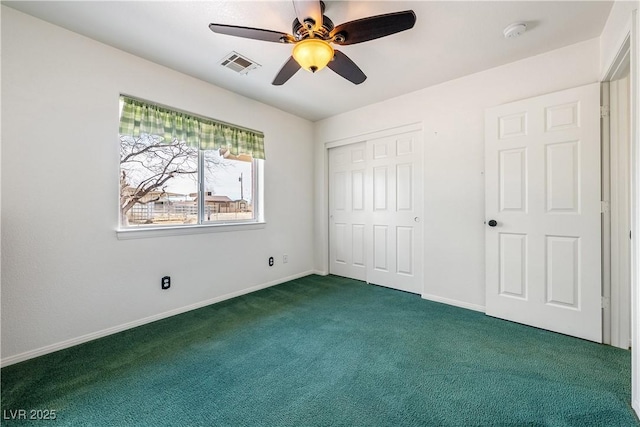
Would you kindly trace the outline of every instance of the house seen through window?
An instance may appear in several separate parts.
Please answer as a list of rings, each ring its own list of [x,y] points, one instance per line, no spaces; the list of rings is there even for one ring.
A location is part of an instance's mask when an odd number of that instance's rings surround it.
[[[258,195],[259,181],[259,167],[264,158],[263,137],[261,133],[240,128],[231,125],[173,110],[123,96],[121,100],[120,143],[120,227],[125,228],[196,225],[247,222],[256,222],[259,217]]]

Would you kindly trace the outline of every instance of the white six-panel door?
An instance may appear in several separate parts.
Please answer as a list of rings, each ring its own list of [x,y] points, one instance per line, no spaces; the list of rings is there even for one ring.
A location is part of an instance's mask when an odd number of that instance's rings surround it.
[[[601,242],[599,84],[593,84],[487,109],[485,119],[486,226],[486,314],[598,342],[602,339],[601,322]]]
[[[422,293],[422,263],[423,246],[422,237],[422,144],[419,131],[383,137],[330,149],[329,158],[330,260],[330,273],[414,293]]]

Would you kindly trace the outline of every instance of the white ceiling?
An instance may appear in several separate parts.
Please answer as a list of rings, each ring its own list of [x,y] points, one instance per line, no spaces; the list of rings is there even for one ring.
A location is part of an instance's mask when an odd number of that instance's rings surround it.
[[[157,63],[308,119],[314,121],[443,82],[599,36],[607,18],[613,2],[585,1],[329,1],[324,12],[336,25],[368,16],[411,9],[417,14],[417,21],[414,29],[365,43],[340,47],[369,77],[365,82],[356,86],[326,68],[315,75],[300,69],[284,86],[272,86],[271,81],[290,55],[291,45],[265,42],[215,34],[207,28],[210,22],[268,29],[290,33],[295,12],[291,1],[14,1],[2,1],[3,4]],[[246,75],[240,75],[219,65],[219,60],[233,50],[262,65]],[[504,39],[502,32],[506,26],[517,21],[527,22],[528,31],[517,39]]]

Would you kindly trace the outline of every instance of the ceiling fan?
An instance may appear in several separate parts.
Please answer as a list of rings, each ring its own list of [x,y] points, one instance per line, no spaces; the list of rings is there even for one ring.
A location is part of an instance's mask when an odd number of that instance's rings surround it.
[[[365,81],[367,77],[357,65],[345,54],[333,48],[331,44],[342,46],[369,41],[410,29],[415,25],[416,14],[410,10],[373,16],[348,22],[335,26],[331,20],[324,15],[325,5],[323,1],[311,0],[292,0],[296,15],[292,25],[292,34],[269,30],[239,26],[211,23],[208,27],[216,33],[264,41],[293,44],[292,55],[286,62],[272,82],[273,85],[281,85],[288,81],[301,67],[314,73],[326,66],[344,78],[355,84],[359,84]]]

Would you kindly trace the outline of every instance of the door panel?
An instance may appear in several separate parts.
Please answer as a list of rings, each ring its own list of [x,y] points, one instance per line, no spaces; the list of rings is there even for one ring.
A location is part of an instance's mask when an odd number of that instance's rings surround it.
[[[578,302],[578,296],[579,284],[578,280],[579,268],[579,259],[580,239],[576,237],[546,236],[547,256],[546,268],[547,286],[547,303],[552,304],[579,309]]]
[[[366,264],[365,261],[365,228],[364,224],[352,224],[352,251],[353,255],[352,264],[356,267],[364,268]]]
[[[374,238],[373,240],[374,256],[373,271],[388,272],[388,255],[389,251],[388,236],[388,226],[384,225],[373,225],[374,232],[373,233]],[[368,279],[371,275],[367,275]]]
[[[414,231],[412,227],[407,227],[399,226],[396,230],[397,233],[396,238],[396,255],[397,273],[404,275],[413,275],[414,272],[413,267],[413,262],[415,257],[413,253],[414,244],[413,239],[413,235]]]
[[[601,338],[601,272],[599,85],[593,84],[491,108],[485,112],[486,221],[496,220],[496,227],[486,227],[486,311],[489,315],[600,342]]]
[[[578,177],[579,169],[579,141],[569,141],[546,146],[546,190],[545,192],[547,196],[546,207],[548,213],[558,213],[562,212],[571,213],[578,213],[579,181]]]
[[[499,291],[501,295],[515,297],[523,299],[527,299],[527,281],[526,268],[527,262],[526,247],[527,249],[526,235],[510,233],[500,233],[500,242],[499,246],[500,258],[500,275],[499,279],[500,287]]]
[[[526,149],[516,149],[514,150],[504,150],[499,152],[500,158],[499,184],[500,186],[500,211],[503,212],[509,211],[514,212],[526,212],[526,203],[527,199],[526,194]]]

